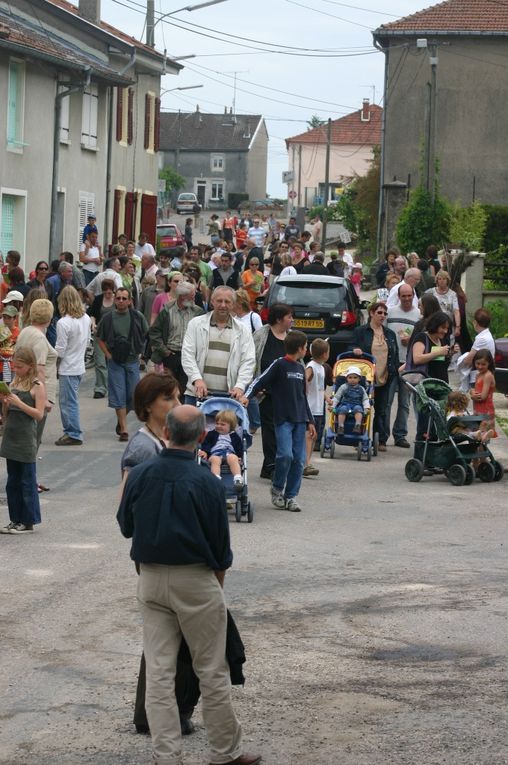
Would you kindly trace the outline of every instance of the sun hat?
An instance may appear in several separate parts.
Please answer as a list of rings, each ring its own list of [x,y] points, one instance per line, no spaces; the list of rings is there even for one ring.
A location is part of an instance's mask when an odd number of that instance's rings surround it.
[[[359,377],[361,377],[361,370],[356,366],[350,366],[346,371],[345,376],[353,375],[353,374]]]
[[[363,267],[361,263],[359,262],[357,262],[353,264],[353,269],[356,269],[363,270]]]
[[[9,303],[14,301],[17,302],[23,302],[24,298],[24,296],[19,291],[15,290],[11,290],[3,299],[3,304]]]

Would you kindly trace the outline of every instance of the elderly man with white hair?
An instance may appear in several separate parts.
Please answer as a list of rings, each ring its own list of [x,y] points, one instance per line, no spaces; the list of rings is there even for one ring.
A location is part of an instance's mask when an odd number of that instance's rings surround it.
[[[182,366],[188,378],[185,399],[186,403],[195,403],[196,399],[206,397],[209,391],[228,392],[234,399],[241,399],[253,376],[256,363],[255,350],[251,329],[240,322],[233,315],[236,298],[235,290],[227,286],[219,286],[214,291],[211,298],[212,312],[195,318],[189,322],[182,346]]]
[[[417,268],[410,268],[406,270],[402,283],[393,286],[390,291],[386,304],[388,308],[400,306],[399,289],[403,284],[409,285],[413,291],[413,307],[417,309],[418,307],[418,298],[416,294],[416,287],[421,279],[421,271]]]
[[[159,313],[149,331],[152,353],[151,360],[156,364],[161,364],[172,372],[179,385],[181,397],[183,397],[187,383],[187,376],[182,366],[182,345],[185,334],[190,321],[204,312],[194,301],[196,288],[192,283],[181,281],[176,288],[176,300],[167,303]]]

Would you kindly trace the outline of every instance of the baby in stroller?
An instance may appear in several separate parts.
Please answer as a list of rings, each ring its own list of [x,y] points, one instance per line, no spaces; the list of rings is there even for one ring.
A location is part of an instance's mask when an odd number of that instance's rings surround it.
[[[448,396],[446,409],[448,429],[452,436],[464,435],[476,441],[480,441],[483,444],[489,441],[494,436],[494,431],[483,428],[473,431],[469,428],[467,423],[462,421],[462,418],[470,416],[467,408],[469,401],[469,395],[460,391],[451,391]]]
[[[238,420],[234,412],[230,409],[217,411],[215,419],[215,428],[209,431],[202,443],[198,453],[200,457],[208,459],[211,471],[220,481],[221,477],[221,464],[224,459],[232,472],[235,491],[241,492],[243,488],[243,480],[240,462],[243,456],[243,446],[241,438],[235,431],[238,426]]]
[[[370,408],[370,403],[369,398],[365,389],[360,383],[361,379],[361,372],[359,368],[355,366],[350,366],[346,371],[346,383],[342,384],[337,390],[332,401],[332,409],[338,416],[338,424],[337,433],[340,435],[344,434],[344,425],[347,415],[350,413],[354,414],[355,424],[353,428],[353,433],[358,434],[361,432],[364,413]]]

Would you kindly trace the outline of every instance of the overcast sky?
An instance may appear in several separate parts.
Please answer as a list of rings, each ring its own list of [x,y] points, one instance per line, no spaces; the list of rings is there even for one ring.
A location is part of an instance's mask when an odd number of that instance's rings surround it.
[[[288,163],[284,139],[306,131],[306,122],[314,113],[324,120],[337,118],[360,108],[363,97],[382,105],[383,90],[384,56],[373,48],[371,31],[379,26],[422,9],[433,3],[422,0],[384,0],[381,9],[376,0],[255,0],[226,0],[218,5],[191,12],[184,11],[155,25],[156,47],[174,57],[195,54],[196,58],[181,62],[185,67],[178,76],[164,76],[161,89],[203,84],[201,89],[168,93],[162,97],[162,109],[172,111],[194,111],[197,103],[203,112],[221,113],[233,104],[235,71],[237,72],[236,113],[264,115],[270,139],[269,143],[267,192],[272,196],[286,196],[287,187],[282,184],[281,175]],[[102,0],[102,18],[139,39],[144,39],[144,0]],[[156,17],[182,7],[181,0],[155,0]],[[198,5],[203,0],[185,0],[190,5]]]

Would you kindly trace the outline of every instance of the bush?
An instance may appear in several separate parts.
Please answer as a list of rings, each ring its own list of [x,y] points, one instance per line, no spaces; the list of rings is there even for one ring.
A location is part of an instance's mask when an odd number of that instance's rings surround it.
[[[494,205],[482,205],[487,215],[486,228],[484,238],[484,248],[487,253],[495,250],[502,246],[506,248],[508,241],[508,206]]]
[[[228,194],[228,209],[237,210],[242,202],[249,200],[249,194],[242,192],[232,192]]]
[[[408,202],[402,211],[396,226],[396,237],[397,243],[403,252],[415,251],[422,257],[428,246],[432,244],[441,246],[449,240],[450,206],[439,194],[436,187],[434,202],[429,191],[427,191],[421,184],[412,191]]]
[[[508,331],[508,306],[501,298],[496,300],[485,302],[484,307],[490,312],[491,316],[490,330],[494,338],[499,338],[504,336]]]
[[[487,223],[487,213],[483,205],[478,202],[474,202],[470,207],[462,208],[456,203],[451,209],[450,219],[449,238],[450,242],[470,252],[475,251],[480,251],[483,249],[485,232]]]

